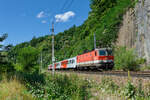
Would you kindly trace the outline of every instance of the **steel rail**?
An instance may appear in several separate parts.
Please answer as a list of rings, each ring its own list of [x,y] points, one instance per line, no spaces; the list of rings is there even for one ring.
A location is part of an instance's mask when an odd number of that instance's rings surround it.
[[[150,71],[133,71],[129,72],[121,71],[82,71],[76,70],[78,71],[70,70],[57,70],[57,72],[64,72],[64,73],[68,72],[80,74],[92,74],[97,75],[112,76],[126,77],[130,77],[129,76],[131,77],[144,78],[150,78]]]

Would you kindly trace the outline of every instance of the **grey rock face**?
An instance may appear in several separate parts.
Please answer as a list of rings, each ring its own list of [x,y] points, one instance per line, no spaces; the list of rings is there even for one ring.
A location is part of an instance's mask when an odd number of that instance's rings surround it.
[[[123,21],[121,27],[120,25],[120,29],[118,35],[117,43],[116,44],[120,46],[125,46],[129,48],[134,48],[136,39],[135,36],[136,38],[136,28],[135,21],[136,23],[135,18],[134,9],[130,8],[123,17],[124,20]]]
[[[150,63],[150,0],[139,0],[139,1],[136,6],[135,9],[136,22],[137,30],[136,34],[137,34],[136,38],[136,42],[135,44],[136,46],[136,50],[140,58],[141,57],[145,58],[147,59],[147,63]]]
[[[124,21],[123,19],[122,26],[120,28],[118,35],[117,43],[116,44],[120,46],[125,46],[129,48],[135,48],[138,56],[141,58],[145,58],[150,65],[150,0],[139,0],[135,7],[136,8],[130,8],[123,17]]]

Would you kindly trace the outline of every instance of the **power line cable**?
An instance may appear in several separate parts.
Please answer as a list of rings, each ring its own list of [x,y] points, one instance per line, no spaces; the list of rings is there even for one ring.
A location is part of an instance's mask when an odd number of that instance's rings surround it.
[[[61,9],[60,8],[60,13],[64,10],[66,5],[68,1],[69,0],[66,0],[63,5]]]
[[[59,12],[62,13],[65,8],[66,7],[68,3],[67,4],[68,0],[65,0],[65,1],[62,7],[61,7]],[[55,21],[55,16],[54,16],[56,13],[57,12],[53,13],[52,14],[50,18],[51,21],[54,22],[55,22],[54,19]],[[55,28],[58,24],[59,23],[55,23]],[[52,17],[52,18],[51,19],[51,17]]]
[[[68,9],[68,3],[69,5],[72,4],[67,1],[69,0],[65,0],[64,4],[63,5],[60,10],[60,14],[61,13],[66,9],[67,6]],[[59,23],[56,23],[57,26]],[[71,1],[72,3],[72,0]]]
[[[64,9],[69,9],[72,5],[74,1],[75,0],[71,0],[71,1],[67,7],[63,9],[66,10]]]
[[[72,5],[74,1],[75,0],[65,0],[65,1],[60,9],[59,13],[60,12],[61,13],[66,10],[70,8]],[[55,26],[56,28],[59,24],[60,26],[60,23],[55,21],[55,17],[56,11],[54,14],[54,12],[50,15],[49,19],[50,17],[50,22],[55,22]],[[71,2],[68,2],[69,1]],[[68,26],[68,25],[67,24],[67,26]]]
[[[69,9],[72,5],[74,1],[75,0],[69,0],[72,1],[67,3],[68,0],[65,1],[67,2],[64,2],[64,4],[60,11],[61,14],[64,10],[65,10]],[[57,26],[61,23],[56,23],[56,27]],[[67,6],[67,4],[68,4],[68,5]],[[68,25],[67,24],[67,26],[68,26]]]

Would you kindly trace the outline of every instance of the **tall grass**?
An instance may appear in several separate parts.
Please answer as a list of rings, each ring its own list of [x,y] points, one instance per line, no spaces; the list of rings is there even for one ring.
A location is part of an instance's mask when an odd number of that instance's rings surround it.
[[[35,100],[35,98],[33,98],[31,94],[28,93],[26,87],[22,84],[16,79],[15,78],[10,80],[7,80],[5,77],[0,83],[0,100]]]

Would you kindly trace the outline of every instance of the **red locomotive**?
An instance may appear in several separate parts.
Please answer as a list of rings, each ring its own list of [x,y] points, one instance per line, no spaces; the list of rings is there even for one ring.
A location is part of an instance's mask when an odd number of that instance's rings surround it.
[[[99,48],[101,49],[97,49],[90,52],[79,55],[75,57],[71,58],[58,62],[55,63],[54,66],[55,69],[82,69],[86,68],[87,70],[87,68],[96,69],[94,68],[99,69],[112,69],[114,65],[114,57],[112,53],[112,49],[104,48]],[[52,69],[52,63],[48,68],[49,70]]]

